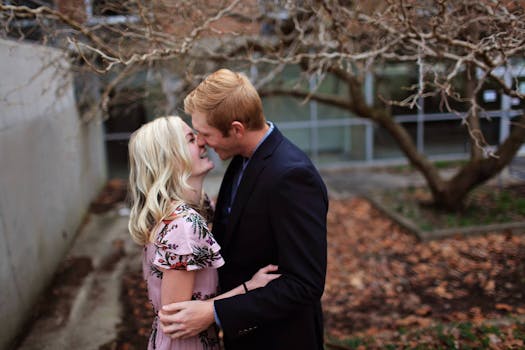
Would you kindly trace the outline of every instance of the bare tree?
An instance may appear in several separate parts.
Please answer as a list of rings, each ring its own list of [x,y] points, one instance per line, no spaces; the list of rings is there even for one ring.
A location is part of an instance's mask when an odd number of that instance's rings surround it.
[[[494,149],[488,146],[480,126],[480,119],[487,116],[479,100],[479,93],[486,84],[494,85],[503,95],[525,102],[525,97],[515,78],[508,79],[510,70],[524,69],[525,35],[525,1],[465,0],[407,0],[363,1],[336,0],[276,1],[245,1],[237,0],[209,1],[130,0],[117,2],[120,10],[133,20],[120,25],[105,23],[91,23],[48,7],[31,8],[11,5],[0,5],[3,35],[16,35],[15,20],[30,18],[55,37],[62,32],[62,44],[67,43],[83,62],[101,74],[115,74],[103,95],[102,106],[106,106],[111,91],[135,70],[156,65],[171,66],[191,87],[199,76],[213,69],[212,65],[233,62],[259,68],[259,79],[256,83],[263,96],[286,95],[307,101],[312,100],[342,108],[359,117],[369,119],[388,131],[412,165],[424,175],[436,206],[450,210],[461,208],[470,191],[496,175],[509,164],[525,140],[525,114],[511,120],[512,127],[507,138]],[[470,137],[470,158],[451,179],[444,179],[430,160],[419,151],[406,128],[395,120],[391,108],[397,106],[416,110],[422,97],[438,99],[443,112],[455,113]],[[408,93],[398,100],[378,94],[373,101],[366,101],[364,90],[366,77],[380,75],[388,65],[400,62],[410,64],[421,73],[419,83],[404,87]],[[334,76],[347,87],[347,95],[326,94],[305,84],[314,76],[319,85],[327,75]],[[301,68],[297,84],[278,86],[275,78],[288,65],[296,65]]]

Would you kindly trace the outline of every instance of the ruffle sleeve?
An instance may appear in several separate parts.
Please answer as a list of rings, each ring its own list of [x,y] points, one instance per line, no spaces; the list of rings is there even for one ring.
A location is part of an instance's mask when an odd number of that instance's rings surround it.
[[[220,247],[209,230],[204,218],[191,208],[186,207],[184,210],[179,211],[174,219],[163,222],[155,242],[155,253],[153,264],[158,267],[165,269],[188,270],[186,271],[198,270],[206,268],[217,268],[223,265],[224,261],[220,253]]]

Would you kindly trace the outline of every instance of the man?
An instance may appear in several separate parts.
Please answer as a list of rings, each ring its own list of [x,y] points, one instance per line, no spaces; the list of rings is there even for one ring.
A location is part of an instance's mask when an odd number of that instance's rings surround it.
[[[223,330],[225,347],[229,350],[240,349],[323,349],[323,326],[320,300],[324,289],[326,266],[326,218],[328,203],[326,188],[319,174],[306,155],[282,135],[274,125],[265,121],[260,97],[245,75],[222,69],[207,77],[184,101],[185,111],[191,115],[198,142],[212,147],[223,161],[233,157],[225,174],[219,193],[212,230],[221,247],[221,253],[226,263],[219,271],[220,290],[228,290],[245,282],[260,268],[269,264],[278,265],[281,276],[264,287],[230,298],[213,301],[190,301],[165,306],[160,316],[164,331],[175,337],[193,336],[216,321]]]

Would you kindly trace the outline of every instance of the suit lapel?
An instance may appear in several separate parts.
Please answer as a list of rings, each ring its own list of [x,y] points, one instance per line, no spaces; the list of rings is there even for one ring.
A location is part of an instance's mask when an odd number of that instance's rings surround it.
[[[231,239],[244,209],[245,205],[251,194],[259,176],[267,165],[268,159],[270,158],[278,144],[281,142],[283,137],[276,127],[267,138],[259,147],[253,155],[246,168],[238,188],[236,196],[233,203],[229,219],[226,227],[223,245],[227,246]],[[225,198],[223,202],[224,205]]]
[[[221,244],[223,245],[225,235],[224,230],[225,226],[221,225],[221,221],[227,220],[227,215],[226,211],[229,204],[231,192],[232,185],[234,176],[238,167],[242,161],[242,158],[239,156],[235,156],[231,161],[226,171],[221,184],[218,196],[215,210],[215,214],[213,222],[213,233]]]

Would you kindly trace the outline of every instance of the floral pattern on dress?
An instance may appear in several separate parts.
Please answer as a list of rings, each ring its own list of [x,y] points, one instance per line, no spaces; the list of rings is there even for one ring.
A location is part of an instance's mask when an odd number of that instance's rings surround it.
[[[163,271],[170,269],[195,271],[195,284],[191,300],[207,300],[216,296],[218,291],[218,283],[217,268],[223,265],[224,261],[219,253],[220,247],[209,230],[205,220],[197,210],[185,204],[180,204],[174,212],[157,227],[154,242],[147,244],[144,249],[143,264],[144,277],[148,287],[148,296],[156,314],[161,307],[161,291]],[[172,339],[159,328],[158,317],[156,316],[153,322],[151,335],[148,347],[149,350],[171,350],[198,349],[219,350],[220,346],[218,335],[218,330],[215,325],[193,337],[185,339]]]
[[[196,213],[192,213],[188,215],[187,214],[186,218],[186,222],[191,223],[194,233],[197,234],[200,239],[203,239],[209,236],[210,234],[206,223],[200,215]]]
[[[151,264],[150,269],[150,273],[160,279],[164,278],[163,277],[163,272],[156,267],[155,265]]]
[[[157,349],[156,340],[157,336],[159,319],[157,315],[154,318],[153,325],[152,323],[152,328],[149,340],[149,342],[151,345],[153,349]]]
[[[217,326],[213,325],[211,331],[210,329],[203,331],[198,334],[198,337],[205,350],[211,349],[215,349],[220,346],[219,345],[219,335],[218,337],[219,330]],[[212,333],[210,336],[210,332]]]
[[[219,252],[220,248],[207,226],[205,219],[192,208],[186,204],[180,204],[174,212],[174,220],[163,220],[164,226],[158,234],[155,241],[156,251],[154,264],[161,268],[167,269],[186,270],[195,270],[214,266],[218,267],[224,263]],[[188,225],[178,224],[177,218],[183,219]]]
[[[207,300],[213,298],[218,295],[218,293],[202,294],[202,292],[198,291],[192,294],[191,300]],[[218,290],[218,287],[217,288]]]

